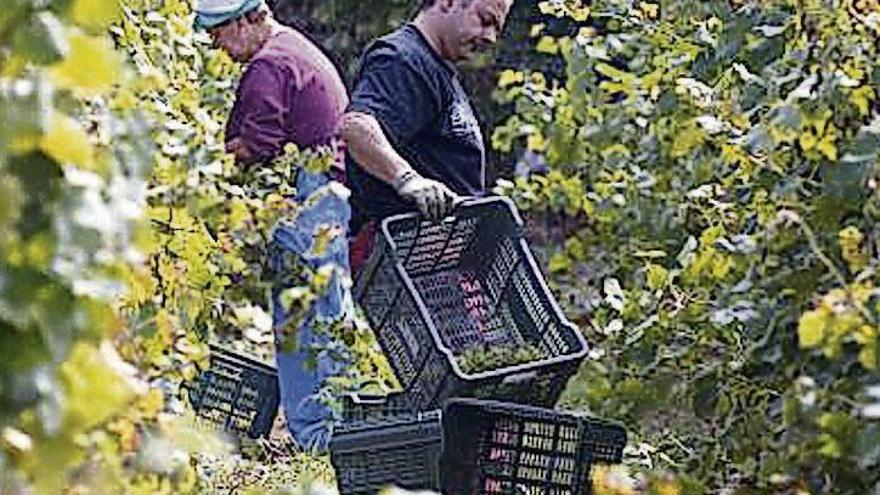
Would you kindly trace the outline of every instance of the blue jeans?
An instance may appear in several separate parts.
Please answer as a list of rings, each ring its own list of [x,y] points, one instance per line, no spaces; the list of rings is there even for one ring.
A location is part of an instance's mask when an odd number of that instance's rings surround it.
[[[335,422],[339,419],[329,404],[332,394],[327,386],[327,379],[343,374],[350,360],[346,347],[331,335],[328,327],[349,321],[354,313],[350,290],[348,259],[347,229],[350,213],[346,190],[338,182],[332,182],[326,174],[315,174],[300,169],[297,178],[297,195],[293,198],[303,206],[296,218],[282,220],[273,230],[267,262],[272,278],[272,313],[276,342],[276,357],[282,406],[285,412],[289,431],[302,449],[322,452],[327,449]],[[300,276],[303,270],[313,271],[330,266],[333,270],[327,289],[308,307],[287,311],[281,303],[282,295],[286,289],[307,283],[307,277]],[[331,232],[326,248],[317,253],[321,246],[315,246],[316,234],[321,233],[322,239],[327,240],[327,232]],[[296,327],[294,332],[282,328],[291,326],[291,317]]]

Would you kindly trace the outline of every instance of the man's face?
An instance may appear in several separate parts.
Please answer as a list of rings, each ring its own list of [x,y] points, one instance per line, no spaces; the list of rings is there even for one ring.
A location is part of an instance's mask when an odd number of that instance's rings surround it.
[[[212,39],[215,46],[225,51],[234,60],[238,62],[247,62],[253,54],[258,44],[254,23],[250,22],[245,15],[243,16],[208,29],[208,32]]]
[[[485,50],[496,43],[502,31],[513,0],[451,0],[455,2],[449,12],[449,25],[446,40],[446,55],[453,60],[459,60],[469,58],[477,52]]]

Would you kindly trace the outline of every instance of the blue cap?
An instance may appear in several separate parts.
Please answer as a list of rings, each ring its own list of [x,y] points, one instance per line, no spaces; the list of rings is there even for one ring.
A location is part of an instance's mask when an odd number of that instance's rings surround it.
[[[264,4],[264,0],[198,0],[194,8],[195,15],[194,26],[195,30],[205,30],[238,18],[260,7]]]

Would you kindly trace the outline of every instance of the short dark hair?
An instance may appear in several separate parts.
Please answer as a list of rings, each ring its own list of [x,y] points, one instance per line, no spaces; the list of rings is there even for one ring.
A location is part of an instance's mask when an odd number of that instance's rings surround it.
[[[423,11],[428,9],[436,4],[437,0],[421,0],[420,11]],[[471,0],[466,0],[465,3],[466,5],[469,4]]]

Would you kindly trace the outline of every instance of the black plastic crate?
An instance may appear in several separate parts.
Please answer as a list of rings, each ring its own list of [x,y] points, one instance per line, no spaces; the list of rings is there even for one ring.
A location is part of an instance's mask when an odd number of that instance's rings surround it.
[[[186,394],[198,418],[208,422],[227,432],[240,436],[255,438],[267,436],[270,432],[279,407],[280,396],[276,368],[239,353],[213,345],[210,349],[210,366],[191,382],[185,385]]]
[[[523,237],[522,222],[512,202],[506,198],[496,197],[470,201],[459,207],[454,216],[441,222],[430,222],[415,214],[396,215],[383,220],[372,254],[355,283],[355,295],[400,381],[418,409],[440,408],[446,398],[459,396],[491,398],[547,406],[554,404],[588,350],[584,337],[576,327],[566,320],[548,288]],[[464,371],[455,357],[478,349],[497,349],[506,347],[510,349],[530,348],[537,353],[527,361],[486,370]]]
[[[379,395],[360,393],[350,393],[343,396],[342,409],[343,425],[349,425],[367,422],[381,422],[390,417],[415,414],[419,412],[407,395],[399,391],[384,395]]]
[[[587,495],[592,492],[591,468],[597,463],[610,464],[620,462],[627,439],[625,428],[608,421],[545,409],[502,402],[467,399],[451,399],[445,405],[442,416],[444,445],[440,463],[442,493],[449,495]]]
[[[439,410],[427,412],[411,412],[405,400],[399,395],[385,399],[373,397],[369,398],[354,395],[344,398],[343,413],[344,421],[336,427],[330,445],[331,461],[334,467],[340,495],[376,495],[383,487],[394,486],[411,490],[439,490],[439,461],[442,445],[442,430]]]

